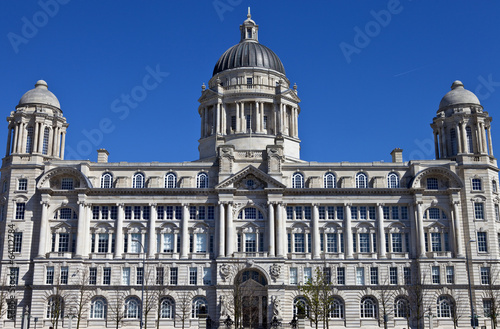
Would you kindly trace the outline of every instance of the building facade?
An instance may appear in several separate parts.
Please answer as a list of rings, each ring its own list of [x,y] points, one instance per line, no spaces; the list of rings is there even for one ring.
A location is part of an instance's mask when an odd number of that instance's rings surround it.
[[[177,163],[109,163],[107,150],[98,150],[98,162],[63,160],[67,123],[58,100],[42,79],[23,96],[8,118],[8,141],[1,169],[2,296],[0,325],[6,328],[26,328],[35,325],[40,328],[78,326],[84,328],[138,327],[142,315],[148,327],[199,327],[199,314],[204,305],[214,325],[228,317],[240,318],[245,327],[267,327],[274,316],[286,325],[301,308],[304,298],[298,287],[316,276],[317,268],[330,281],[332,294],[329,324],[333,327],[377,327],[404,328],[428,325],[445,328],[470,326],[471,304],[479,318],[479,326],[492,327],[488,314],[494,313],[498,301],[495,293],[500,251],[500,220],[497,164],[491,143],[491,119],[475,95],[456,80],[441,101],[431,125],[435,141],[436,159],[404,162],[401,149],[392,150],[392,162],[348,163],[319,163],[300,160],[299,118],[300,109],[296,86],[291,86],[278,55],[257,41],[259,27],[249,16],[240,27],[241,41],[226,51],[216,64],[208,86],[203,85],[198,110],[201,121],[198,161]],[[308,328],[314,325],[307,319],[303,324]],[[472,289],[468,292],[468,273]]]

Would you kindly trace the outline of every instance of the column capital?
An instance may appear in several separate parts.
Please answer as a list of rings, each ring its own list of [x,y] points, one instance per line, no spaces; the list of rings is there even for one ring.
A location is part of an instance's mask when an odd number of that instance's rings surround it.
[[[273,205],[273,206],[279,203],[275,201],[268,201],[267,204],[269,205]]]
[[[377,203],[377,206],[380,207],[381,207],[385,206],[385,203]]]
[[[316,208],[321,204],[318,203],[312,203],[312,206]]]
[[[48,207],[50,205],[48,201],[42,201],[44,200],[40,201],[40,203],[43,207],[44,206]]]
[[[424,202],[419,200],[414,203],[418,206],[424,205],[423,204]]]
[[[352,205],[352,203],[344,203],[344,206],[347,207],[351,207]]]
[[[190,204],[188,203],[182,203],[181,206],[186,207],[190,206]]]
[[[88,203],[84,200],[81,200],[77,201],[78,206],[79,205],[86,206],[88,206],[92,204]]]
[[[124,207],[124,203],[116,203],[116,207],[117,206],[121,208],[122,208]]]
[[[157,207],[157,203],[149,203],[149,206],[152,207],[156,208]]]
[[[458,200],[454,200],[453,202],[452,200],[452,205],[455,206],[461,205],[459,204],[462,203]]]

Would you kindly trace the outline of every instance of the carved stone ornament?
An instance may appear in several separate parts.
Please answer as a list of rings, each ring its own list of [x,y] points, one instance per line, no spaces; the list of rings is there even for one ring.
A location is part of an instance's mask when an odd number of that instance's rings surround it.
[[[266,185],[266,184],[256,177],[254,175],[250,174],[245,177],[241,180],[235,184],[235,187],[239,189],[246,189],[250,190],[261,189],[267,186]]]
[[[277,264],[272,264],[270,268],[270,274],[273,280],[276,281],[279,277],[281,273],[281,266]]]
[[[223,279],[224,283],[231,274],[232,272],[232,266],[228,264],[222,264],[220,268],[220,272],[221,278]]]

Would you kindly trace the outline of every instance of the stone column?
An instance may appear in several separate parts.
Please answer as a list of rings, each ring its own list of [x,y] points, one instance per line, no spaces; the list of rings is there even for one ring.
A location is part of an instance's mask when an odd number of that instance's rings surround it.
[[[38,145],[39,126],[39,124],[35,119],[34,126],[34,133],[32,139],[32,153],[37,153]]]
[[[418,230],[419,248],[419,258],[421,258],[426,257],[425,238],[424,230],[423,215],[423,202],[418,200],[417,205],[417,226]]]
[[[115,250],[114,259],[118,259],[122,258],[122,254],[124,249],[123,246],[124,241],[123,232],[124,210],[124,205],[123,203],[119,203],[118,205],[117,203],[118,210],[116,223],[115,238]]]
[[[224,203],[220,202],[219,203],[219,214],[217,223],[218,225],[218,256],[216,257],[225,257],[225,207]]]
[[[268,205],[268,217],[269,215],[268,222],[268,253],[269,257],[274,257],[275,255],[275,224],[274,207],[273,203],[269,202]]]
[[[245,117],[245,109],[244,102],[240,102],[240,128],[241,128],[240,132],[246,132]]]
[[[21,136],[22,136],[21,140],[20,149],[20,153],[26,153],[27,149],[26,151],[27,132],[27,123],[23,123],[25,122],[21,123]]]
[[[39,124],[40,126],[38,140],[38,147],[37,152],[41,154],[42,152],[43,154],[43,143],[45,132],[45,127],[43,123],[42,122]]]
[[[9,156],[10,154],[11,139],[12,135],[12,129],[9,125],[8,131],[8,135],[6,148],[6,152],[5,156]]]
[[[491,126],[489,126],[487,127],[488,135],[488,139],[489,151],[489,155],[492,156],[493,156],[492,138],[491,133]]]
[[[238,102],[235,102],[235,106],[236,110],[235,115],[236,126],[235,129],[235,133],[239,133],[241,129],[241,124],[239,116],[240,116],[239,111],[240,106]]]
[[[481,136],[481,124],[482,123],[478,122],[476,124],[475,134],[476,140],[478,147],[478,153],[483,153],[482,139]]]
[[[227,203],[226,220],[226,242],[227,240],[226,249],[226,256],[229,257],[233,257],[234,250],[235,246],[234,241],[235,231],[234,233],[233,214],[233,204],[230,202]]]
[[[460,125],[457,123],[455,126],[457,141],[457,153],[463,153],[463,145],[461,137],[461,134]]]
[[[439,159],[439,149],[438,138],[438,134],[435,130],[434,132],[434,138],[435,154],[435,158],[438,159]]]
[[[157,210],[157,204],[151,202],[150,207],[151,207],[150,214],[149,233],[148,235],[149,239],[148,258],[152,259],[153,257],[154,259],[157,252],[156,233]]]
[[[444,158],[448,157],[447,143],[446,132],[444,128],[445,127],[441,127],[442,135],[441,133],[442,147],[442,158]]]
[[[46,243],[48,239],[48,235],[50,228],[48,222],[48,215],[49,201],[50,197],[47,195],[42,195],[42,200],[40,203],[42,208],[41,211],[40,230],[39,235],[39,239],[38,258],[45,258],[47,252],[46,247]]]
[[[313,248],[313,259],[319,259],[321,251],[320,240],[319,218],[319,213],[318,206],[317,204],[313,204],[313,219],[312,226],[313,232],[312,236]]]
[[[464,121],[460,126],[461,132],[462,142],[463,152],[465,153],[469,153],[468,144],[467,136],[466,132],[465,123]]]
[[[53,141],[51,145],[52,147],[52,154],[53,156],[57,156],[58,155],[57,153],[58,135],[59,127],[55,126],[53,130],[53,137],[52,141]]]
[[[417,255],[417,247],[418,243],[417,234],[417,226],[418,228],[416,221],[415,209],[413,205],[409,205],[410,223],[410,238],[411,243],[409,244],[411,249],[407,251],[409,253],[409,257],[414,259]]]
[[[66,131],[62,132],[62,143],[60,153],[60,158],[63,159],[64,159],[65,144],[65,140],[66,132],[64,132]]]
[[[258,101],[256,101],[255,104],[255,122],[256,126],[255,130],[257,133],[261,132],[260,119],[260,105]]]
[[[463,240],[462,230],[460,224],[460,214],[459,207],[460,201],[453,201],[453,217],[455,229],[455,236],[456,248],[455,253],[456,251],[456,257],[464,257],[463,246]]]
[[[351,208],[351,204],[345,204],[345,209],[346,214],[344,224],[345,243],[346,257],[348,259],[353,259],[353,241],[352,237]]]
[[[276,220],[276,256],[282,258],[285,256],[284,250],[286,235],[286,229],[283,217],[283,212],[282,210],[283,206],[280,202],[275,206],[277,207]]]
[[[87,235],[89,225],[88,220],[86,214],[86,202],[85,204],[86,196],[84,195],[78,195],[78,203],[79,207],[78,218],[78,226],[76,246],[76,258],[83,258],[89,255],[85,255],[87,250],[87,246],[89,238]]]
[[[13,128],[14,131],[13,136],[12,153],[17,153],[17,147],[18,135],[18,131],[19,131],[17,123],[14,123]]]
[[[378,250],[379,258],[384,259],[386,258],[386,243],[384,226],[383,209],[383,204],[377,204],[378,210],[377,222],[378,234],[378,240],[379,248]]]
[[[483,153],[487,154],[488,153],[487,148],[486,138],[486,134],[484,122],[482,122],[481,125],[481,130],[480,132],[481,140],[483,148]]]
[[[189,205],[187,204],[182,204],[183,210],[182,218],[181,231],[181,250],[180,258],[182,259],[186,259],[188,258],[189,246],[189,235],[188,231],[189,215]]]

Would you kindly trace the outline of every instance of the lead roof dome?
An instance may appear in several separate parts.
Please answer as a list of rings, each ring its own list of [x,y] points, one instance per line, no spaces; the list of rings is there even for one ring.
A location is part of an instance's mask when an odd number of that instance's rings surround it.
[[[442,99],[439,105],[439,109],[441,109],[452,105],[463,104],[469,104],[480,105],[480,102],[476,95],[470,91],[466,89],[461,81],[455,80],[452,85],[450,90]]]
[[[241,33],[241,41],[224,52],[215,65],[213,72],[213,76],[223,71],[236,68],[245,67],[257,67],[275,70],[276,71],[285,74],[285,69],[280,59],[272,50],[258,42],[258,26],[251,18],[250,12],[249,12],[246,19],[240,27]]]
[[[28,91],[22,96],[19,102],[18,106],[32,104],[38,104],[49,105],[60,109],[60,104],[57,98],[53,93],[49,91],[47,83],[43,80],[38,80],[35,85],[35,88]]]

